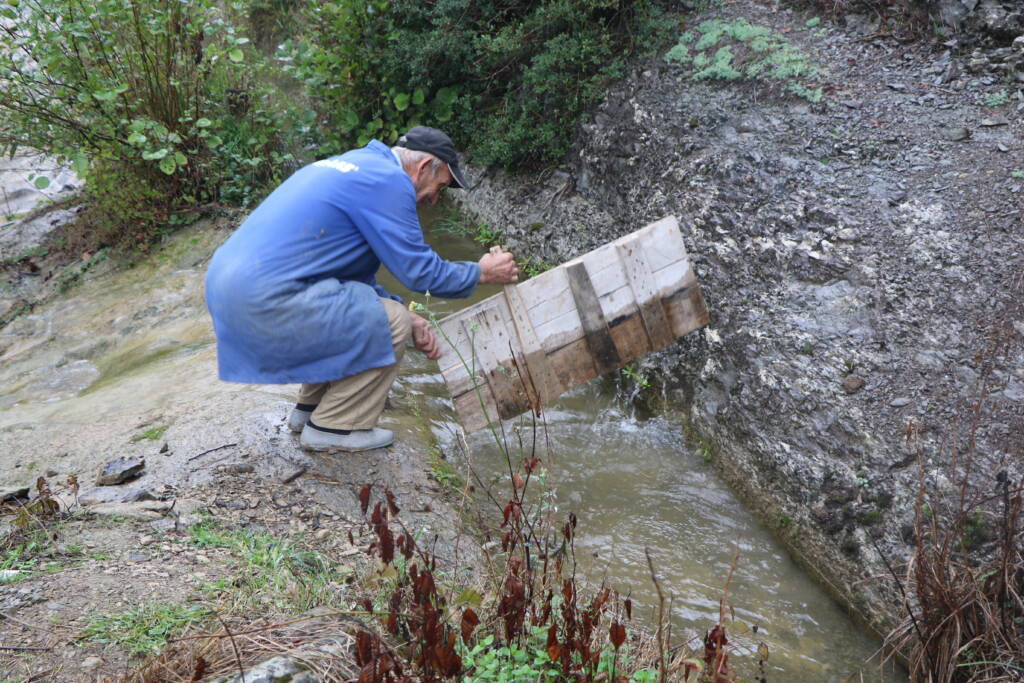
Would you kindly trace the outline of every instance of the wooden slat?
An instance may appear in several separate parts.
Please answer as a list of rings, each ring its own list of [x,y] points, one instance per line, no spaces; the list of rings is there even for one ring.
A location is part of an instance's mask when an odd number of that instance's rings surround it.
[[[493,307],[480,313],[475,317],[475,321],[479,326],[473,342],[476,365],[481,371],[477,373],[485,377],[497,409],[497,417],[504,418],[514,416],[529,408],[529,403],[522,391],[518,381],[501,361],[509,356],[509,334],[501,317]]]
[[[617,368],[621,363],[621,359],[612,339],[598,299],[584,263],[580,262],[565,268],[585,338],[598,374],[603,374]]]
[[[518,288],[514,286],[506,286],[503,291],[525,364],[530,386],[527,388],[534,390],[544,405],[554,401],[563,391],[562,385],[548,363],[546,354],[533,326]],[[538,404],[531,401],[536,411]]]
[[[617,245],[617,250],[639,309],[650,345],[650,350],[660,349],[671,343],[674,339],[665,317],[659,294],[655,289],[655,282],[649,265],[644,255],[642,245],[634,239]]]

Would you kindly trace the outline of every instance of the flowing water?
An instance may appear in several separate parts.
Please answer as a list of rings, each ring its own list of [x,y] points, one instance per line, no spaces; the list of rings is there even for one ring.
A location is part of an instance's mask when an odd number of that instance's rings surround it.
[[[657,599],[644,551],[648,548],[666,596],[670,596],[670,617],[678,643],[692,639],[691,645],[699,645],[701,634],[716,621],[727,575],[736,552],[738,559],[729,590],[727,617],[733,653],[751,655],[762,641],[770,647],[766,670],[769,681],[837,681],[862,671],[855,680],[906,680],[889,667],[882,676],[876,655],[879,644],[861,630],[839,606],[793,562],[783,547],[729,491],[711,466],[684,444],[682,415],[668,411],[648,419],[638,417],[615,380],[604,379],[572,390],[545,411],[546,440],[550,445],[549,477],[562,513],[574,512],[580,518],[575,556],[585,576],[593,583],[603,582],[634,599],[635,613],[655,624]],[[483,481],[507,477],[507,464],[486,430],[468,439],[475,466]],[[446,395],[440,376],[412,354],[417,369],[404,377],[406,391],[424,392],[441,406]],[[427,239],[446,259],[475,260],[483,250],[466,237],[435,231]],[[411,293],[383,272],[379,278],[389,290],[427,304],[440,316],[501,291],[498,287],[481,287],[470,300],[438,302]],[[453,424],[436,415],[433,428],[449,455],[458,453]],[[754,658],[748,658],[743,669],[751,673]]]

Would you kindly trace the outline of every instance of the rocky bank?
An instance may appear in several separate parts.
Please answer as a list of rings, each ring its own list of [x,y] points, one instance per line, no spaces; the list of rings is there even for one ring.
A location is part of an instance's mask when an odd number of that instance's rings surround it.
[[[779,3],[743,1],[716,6],[690,21],[744,19],[785,36],[821,68],[822,102],[811,103],[763,81],[692,81],[693,70],[654,57],[613,88],[579,132],[568,164],[524,179],[475,168],[476,187],[463,202],[515,251],[554,265],[671,213],[680,219],[712,317],[708,328],[645,360],[645,372],[662,380],[668,400],[688,404],[692,433],[712,446],[717,467],[805,566],[881,635],[899,620],[900,603],[884,559],[902,572],[913,549],[914,506],[920,483],[938,497],[950,497],[968,475],[971,491],[991,491],[999,469],[1020,479],[1024,372],[1022,289],[1024,154],[1021,83],[1024,78],[1024,25],[1015,3],[944,2],[944,37],[903,43],[876,17],[849,16],[837,23]],[[970,472],[964,462],[970,421],[966,410],[983,392],[986,398]],[[998,341],[999,357],[985,354]]]

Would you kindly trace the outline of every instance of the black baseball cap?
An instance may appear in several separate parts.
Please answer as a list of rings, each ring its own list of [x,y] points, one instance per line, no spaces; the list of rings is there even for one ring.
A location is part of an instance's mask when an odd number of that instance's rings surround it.
[[[452,187],[465,189],[469,187],[458,167],[458,161],[453,142],[445,133],[435,128],[424,126],[415,126],[397,139],[396,146],[431,154],[447,164],[453,180]]]

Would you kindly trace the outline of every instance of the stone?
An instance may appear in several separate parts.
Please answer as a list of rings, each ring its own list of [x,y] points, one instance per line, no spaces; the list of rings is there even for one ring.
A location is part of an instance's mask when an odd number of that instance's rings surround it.
[[[865,380],[859,376],[851,375],[843,379],[842,387],[847,394],[851,394],[855,393],[863,388],[865,384]]]
[[[172,519],[162,518],[151,522],[148,527],[158,532],[166,532],[175,530],[177,526],[176,521]]]
[[[1009,125],[1009,120],[1004,117],[988,117],[981,120],[980,125],[984,127],[995,127]]]
[[[47,469],[45,472],[45,476],[48,477],[55,477],[59,474],[56,470],[52,469]]]
[[[151,521],[162,518],[171,508],[171,503],[164,501],[143,501],[141,502],[119,503],[103,503],[91,507],[90,511],[98,516],[117,517],[134,520]]]
[[[93,669],[103,664],[103,660],[97,656],[91,656],[84,659],[81,663],[81,668],[88,670]]]
[[[158,500],[157,496],[147,489],[143,488],[133,488],[125,490],[115,487],[97,487],[80,495],[78,501],[83,506],[89,506],[106,503],[121,503]]]
[[[139,545],[142,547],[146,547],[156,542],[156,540],[153,536],[147,535],[143,535],[139,540]]]
[[[971,137],[971,131],[964,127],[950,127],[946,128],[940,129],[939,134],[942,139],[950,141],[965,141]]]
[[[202,521],[207,510],[206,504],[199,500],[187,498],[179,498],[174,501],[172,511],[177,516],[177,528],[186,528]]]
[[[29,495],[29,487],[0,487],[0,503],[2,503],[19,499],[27,499]]]
[[[251,464],[243,463],[233,463],[225,466],[223,470],[227,473],[241,474],[244,473],[250,473],[254,472],[254,468]]]
[[[144,553],[134,552],[136,553],[128,553],[127,559],[132,562],[148,562],[150,559],[150,557]]]
[[[233,675],[217,679],[215,683],[319,683],[320,679],[288,657],[278,656],[264,662],[246,671],[240,675]]]
[[[904,407],[908,405],[912,402],[912,399],[907,397],[899,397],[892,400],[889,404],[890,407],[899,408]]]
[[[244,510],[249,508],[248,503],[243,500],[237,499],[223,499],[219,498],[214,500],[214,504],[218,507],[233,510]]]
[[[104,464],[102,471],[96,482],[97,486],[117,485],[135,478],[141,474],[145,466],[144,460],[140,458],[118,458]]]
[[[286,471],[281,476],[279,480],[281,484],[288,484],[304,474],[306,471],[306,467],[300,466]]]

